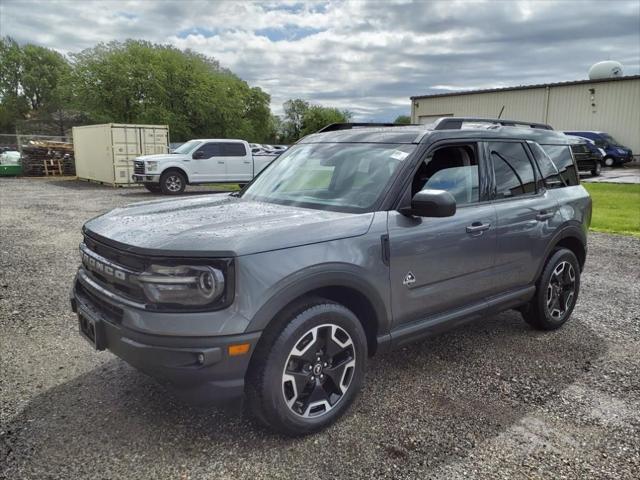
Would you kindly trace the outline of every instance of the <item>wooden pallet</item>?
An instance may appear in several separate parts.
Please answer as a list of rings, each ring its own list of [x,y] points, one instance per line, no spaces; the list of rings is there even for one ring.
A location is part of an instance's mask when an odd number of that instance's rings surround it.
[[[62,164],[60,159],[43,159],[43,165],[45,176],[63,176],[63,171]]]

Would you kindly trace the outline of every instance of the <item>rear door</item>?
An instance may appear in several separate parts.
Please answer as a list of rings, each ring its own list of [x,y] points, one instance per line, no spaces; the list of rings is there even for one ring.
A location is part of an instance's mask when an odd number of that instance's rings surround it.
[[[388,218],[391,287],[394,321],[396,326],[426,319],[436,314],[478,303],[492,291],[492,271],[496,246],[496,215],[494,205],[485,197],[483,185],[488,181],[482,172],[486,170],[477,142],[448,145],[430,150],[414,176],[410,196],[425,188],[448,190],[457,200],[457,209],[454,216],[445,218],[422,218],[403,215],[397,211],[389,211]],[[468,151],[464,159],[446,150],[458,147]]]
[[[244,143],[236,142],[228,142],[226,143],[221,143],[222,157],[225,163],[226,171],[226,181],[250,181],[253,175],[252,154],[247,149]]]
[[[550,241],[561,221],[561,216],[556,200],[545,188],[540,174],[528,146],[524,142],[500,140],[485,143],[486,155],[490,160],[493,168],[495,181],[493,200],[497,215],[497,246],[495,278],[497,292],[504,292],[533,284],[542,258]]]

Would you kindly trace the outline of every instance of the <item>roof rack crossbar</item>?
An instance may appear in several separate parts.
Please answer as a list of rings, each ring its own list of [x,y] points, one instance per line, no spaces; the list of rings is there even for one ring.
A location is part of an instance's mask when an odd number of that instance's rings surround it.
[[[377,127],[404,127],[414,125],[416,124],[405,124],[383,123],[361,123],[336,123],[330,124],[317,131],[316,133],[320,133],[325,132],[341,130],[348,130],[356,128]]]
[[[443,117],[435,121],[434,130],[461,129],[464,122],[479,123],[489,123],[504,126],[525,126],[530,128],[534,128],[548,130],[554,130],[551,126],[547,124],[535,122],[530,122],[511,120],[486,118],[464,117]]]

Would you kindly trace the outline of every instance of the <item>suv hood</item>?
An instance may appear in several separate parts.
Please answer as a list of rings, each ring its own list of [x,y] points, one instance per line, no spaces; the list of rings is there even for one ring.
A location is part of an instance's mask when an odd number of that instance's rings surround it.
[[[362,235],[368,232],[374,213],[354,214],[301,208],[246,200],[223,194],[195,197],[182,200],[163,200],[139,203],[113,210],[86,223],[84,227],[85,234],[124,250],[145,254],[187,256],[236,256],[323,242]]]

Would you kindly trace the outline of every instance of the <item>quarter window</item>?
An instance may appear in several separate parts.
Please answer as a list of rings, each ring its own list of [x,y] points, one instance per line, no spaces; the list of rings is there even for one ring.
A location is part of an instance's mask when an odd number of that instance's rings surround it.
[[[536,193],[536,180],[534,170],[531,162],[522,144],[514,142],[490,142],[488,145],[495,173],[496,191],[496,198],[501,199]]]
[[[541,145],[541,146],[549,156],[555,165],[561,178],[567,186],[579,185],[579,178],[573,159],[570,146],[566,145]]]
[[[532,150],[542,176],[545,186],[550,189],[554,188],[558,188],[566,186],[559,174],[558,170],[552,160],[542,147],[536,143],[530,142],[529,144]]]

